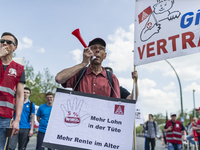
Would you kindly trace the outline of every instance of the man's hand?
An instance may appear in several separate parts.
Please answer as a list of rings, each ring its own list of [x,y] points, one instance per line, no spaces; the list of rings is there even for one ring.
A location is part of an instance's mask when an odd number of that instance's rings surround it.
[[[193,130],[197,130],[197,127],[193,127],[192,126]]]
[[[155,140],[157,140],[157,137],[155,137]]]
[[[167,128],[168,131],[172,131],[172,127],[171,126]]]
[[[11,135],[11,139],[13,135],[18,133],[19,131],[19,122],[17,121],[13,121],[13,124],[12,122],[11,127],[13,127],[12,134]]]
[[[183,138],[184,141],[187,141],[187,139],[185,135]]]
[[[4,46],[0,48],[0,57],[6,56],[9,52],[8,51],[8,46]]]
[[[136,78],[135,79],[136,82],[138,78],[138,74],[137,71],[133,71],[135,72],[132,72],[132,79]]]
[[[28,135],[30,138],[33,134],[33,130],[30,130]]]
[[[90,60],[94,55],[93,51],[88,47],[86,48],[84,48],[83,56],[83,60],[82,63],[89,64]]]

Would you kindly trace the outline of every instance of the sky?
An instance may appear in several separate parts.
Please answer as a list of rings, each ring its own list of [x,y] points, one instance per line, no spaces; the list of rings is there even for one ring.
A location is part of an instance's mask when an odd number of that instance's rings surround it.
[[[77,39],[70,33],[79,27],[83,40],[88,44],[93,39],[97,37],[103,38],[107,44],[106,50],[108,54],[106,59],[103,63],[103,66],[109,66],[113,68],[115,74],[118,78],[121,85],[131,91],[133,86],[131,76],[134,67],[134,59],[133,55],[134,45],[134,31],[135,5],[134,0],[82,0],[54,0],[16,1],[12,0],[10,1],[1,1],[0,12],[2,15],[0,29],[1,33],[7,31],[13,33],[19,39],[19,45],[16,51],[16,57],[23,58],[33,66],[35,73],[42,72],[44,68],[49,68],[51,74],[55,76],[61,70],[77,64],[82,61],[82,55],[83,47]],[[174,72],[167,62],[163,60],[156,62],[135,67],[139,76],[138,82],[140,95],[142,101],[144,117],[146,120],[149,113],[154,114],[162,113],[164,115],[173,111],[177,112],[181,109],[180,102],[180,91],[178,81]],[[181,81],[183,102],[183,109],[187,112],[191,111],[194,107],[193,100],[193,90],[195,90],[195,102],[196,108],[200,106],[200,64],[200,53],[179,57],[168,60],[176,70]]]

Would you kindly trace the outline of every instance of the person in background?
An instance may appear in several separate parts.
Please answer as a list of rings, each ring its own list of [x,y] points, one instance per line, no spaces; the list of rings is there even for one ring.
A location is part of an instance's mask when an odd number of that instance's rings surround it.
[[[35,115],[35,104],[30,101],[29,97],[31,93],[31,89],[27,87],[25,87],[24,90],[24,104],[21,116],[21,119],[19,125],[19,132],[16,134],[11,138],[9,138],[8,146],[8,150],[15,150],[18,142],[18,150],[25,150],[27,145],[29,141],[29,136],[30,138],[33,134],[34,123]]]
[[[166,125],[164,127],[164,132],[166,132],[166,138],[168,145],[168,150],[181,150],[182,142],[182,130],[184,134],[184,138],[183,138],[186,142],[186,133],[185,128],[181,122],[177,120],[177,116],[176,113],[173,112],[169,115],[171,116],[171,120],[167,121]]]
[[[194,127],[198,126],[197,125],[197,119],[195,116],[193,119],[193,123],[194,124],[192,125],[192,121],[188,127],[187,132],[188,132],[187,139],[189,142],[195,145],[195,141],[192,139],[194,138],[193,131],[193,125],[195,126]]]
[[[192,128],[194,129],[192,130],[195,130],[198,136],[198,142],[199,144],[200,142],[200,117],[197,122],[197,126]],[[200,107],[197,109],[195,110],[199,113],[197,114],[200,115]],[[200,150],[200,144],[198,146],[198,148]]]
[[[147,131],[146,138],[147,146],[147,150],[150,150],[150,144],[151,146],[151,150],[155,150],[156,143],[157,137],[157,130],[158,132],[157,122],[153,120],[153,115],[151,114],[149,114],[149,120],[143,125],[147,128],[145,128]]]
[[[53,103],[54,99],[54,94],[51,92],[49,92],[45,95],[47,103],[39,106],[36,116],[37,116],[37,120],[39,123],[39,128],[37,136],[36,150],[44,150],[44,146],[43,148],[42,145],[45,134],[49,119]],[[53,150],[49,148],[48,148],[48,150]]]
[[[126,99],[133,99],[133,90],[131,93],[126,89],[124,87],[120,86],[120,94],[121,98]],[[137,83],[138,75],[137,71],[133,71],[135,72],[132,72],[132,79],[135,79],[136,87],[136,102],[138,98],[138,84]],[[105,67],[103,68],[107,71],[109,71],[113,73],[113,69],[110,67]]]

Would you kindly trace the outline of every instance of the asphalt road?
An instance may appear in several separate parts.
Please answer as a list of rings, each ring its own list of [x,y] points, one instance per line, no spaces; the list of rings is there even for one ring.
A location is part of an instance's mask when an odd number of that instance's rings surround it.
[[[144,137],[136,137],[136,144],[137,150],[144,150],[144,141],[145,141]],[[27,150],[35,150],[36,144],[36,136],[32,136],[34,137],[31,137],[27,147]],[[155,150],[167,150],[167,148],[163,148],[161,144],[161,140],[157,140],[156,142],[156,146]]]

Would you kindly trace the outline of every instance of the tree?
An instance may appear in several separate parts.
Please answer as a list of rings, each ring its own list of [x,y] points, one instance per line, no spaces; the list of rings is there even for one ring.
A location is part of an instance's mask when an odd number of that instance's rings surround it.
[[[49,92],[47,91],[55,92],[56,88],[60,87],[60,85],[55,82],[53,75],[51,75],[49,69],[47,68],[44,69],[44,74],[40,73],[40,70],[35,76],[34,70],[31,64],[30,66],[28,61],[26,62],[25,63],[25,69],[24,67],[25,73],[26,82],[25,86],[29,87],[31,89],[31,93],[30,97],[31,101],[33,101],[36,105],[40,105],[46,103],[45,98],[45,93]]]
[[[159,114],[155,114],[153,119],[157,122],[158,125],[161,124],[165,123],[166,119],[165,115],[164,117],[162,113],[157,113]]]

